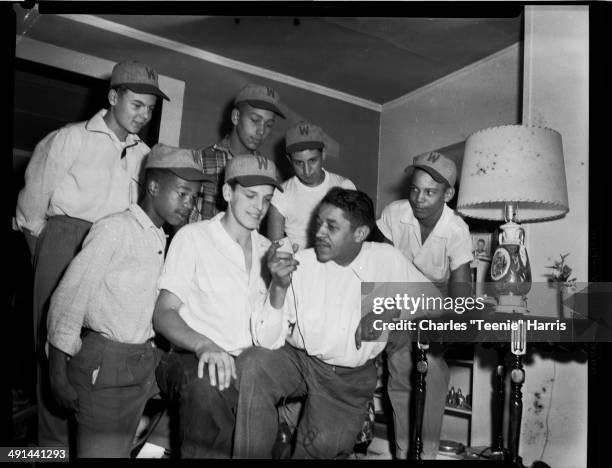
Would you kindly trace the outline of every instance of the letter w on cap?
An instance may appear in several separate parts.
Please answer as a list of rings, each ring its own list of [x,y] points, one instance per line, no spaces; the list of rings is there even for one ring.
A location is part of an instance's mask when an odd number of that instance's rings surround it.
[[[154,80],[156,77],[156,71],[149,67],[145,67],[148,78]]]
[[[274,89],[270,88],[271,87],[266,87],[267,93],[268,96],[273,98],[275,97],[275,93]]]
[[[257,156],[258,168],[261,169],[267,170],[268,166],[268,161],[266,158],[259,156]]]
[[[300,126],[298,127],[301,135],[304,136],[309,134],[309,126],[303,125],[305,126]]]
[[[433,153],[429,153],[426,159],[428,161],[434,162],[434,163],[439,159],[440,155],[432,152]]]

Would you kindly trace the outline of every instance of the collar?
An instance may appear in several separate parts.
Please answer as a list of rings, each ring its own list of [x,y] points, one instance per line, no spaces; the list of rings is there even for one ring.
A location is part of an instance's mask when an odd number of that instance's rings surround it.
[[[131,204],[128,209],[132,214],[136,220],[141,226],[144,229],[153,229],[160,238],[161,241],[162,239],[165,243],[166,236],[167,237],[162,227],[158,227],[153,223],[151,219],[138,204]]]
[[[292,176],[295,177],[297,183],[302,189],[307,190],[316,190],[324,184],[328,178],[328,172],[323,168],[322,170],[324,174],[324,178],[322,180],[318,185],[314,186],[309,186],[305,184],[301,181],[297,175]]]
[[[429,236],[440,237],[443,233],[446,225],[449,218],[453,212],[445,202],[442,213],[435,226]],[[408,224],[420,229],[419,221],[414,215],[412,208],[408,200],[406,203],[407,206],[400,220],[401,223]]]
[[[345,266],[348,268],[356,275],[359,280],[363,282],[368,280],[365,278],[366,272],[367,254],[371,245],[367,242],[363,242],[360,250],[358,254],[349,265]]]
[[[213,145],[213,148],[227,153],[230,159],[235,156],[232,152],[230,148],[230,134],[226,134],[222,140]],[[258,151],[256,150],[251,152],[251,154],[256,155],[260,155],[262,154]]]
[[[110,136],[115,141],[126,147],[133,146],[143,141],[135,134],[128,133],[127,137],[125,142],[121,142],[113,131],[109,129],[103,117],[108,113],[107,109],[100,109],[91,119],[86,122],[85,127],[88,131],[104,133]]]
[[[212,224],[213,229],[212,236],[219,251],[227,258],[235,262],[235,256],[230,255],[230,250],[223,247],[230,245],[240,249],[239,245],[235,240],[231,238],[230,234],[226,231],[221,222],[222,217],[225,215],[225,212],[219,212],[214,217],[209,220]],[[250,232],[252,255],[252,259],[259,258],[259,252],[267,249],[265,238],[261,238],[256,229],[255,229]]]
[[[220,236],[227,241],[237,245],[239,244],[231,238],[230,234],[226,231],[221,222],[222,217],[225,215],[225,212],[218,212],[210,221],[213,223],[216,236]],[[257,244],[257,247],[259,250],[260,244],[256,228],[250,231],[250,235],[253,247]]]

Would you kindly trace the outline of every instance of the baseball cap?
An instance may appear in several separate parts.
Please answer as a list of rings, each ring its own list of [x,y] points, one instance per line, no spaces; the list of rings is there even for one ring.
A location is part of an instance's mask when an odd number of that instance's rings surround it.
[[[143,94],[150,94],[159,96],[166,100],[170,100],[167,95],[160,90],[158,84],[158,73],[151,67],[143,63],[136,61],[123,61],[116,64],[113,69],[111,77],[110,86],[114,87],[122,85],[136,93]]]
[[[195,161],[193,151],[189,149],[183,149],[159,143],[154,145],[147,158],[145,169],[153,168],[169,170],[177,176],[188,181],[214,180],[212,175],[205,174]]]
[[[323,132],[321,128],[309,122],[301,121],[288,129],[285,137],[286,149],[286,153],[290,154],[294,152],[301,151],[307,149],[321,149],[325,147],[323,136]]]
[[[263,109],[271,111],[279,115],[280,117],[285,118],[284,114],[280,110],[278,106],[280,101],[280,98],[278,94],[273,88],[255,84],[248,84],[241,89],[235,97],[234,104],[237,104],[241,102],[246,102],[254,108]]]
[[[416,156],[413,160],[413,164],[409,166],[404,171],[410,175],[414,172],[414,169],[418,168],[424,170],[435,180],[440,183],[448,183],[450,187],[454,187],[456,182],[457,172],[456,166],[454,162],[442,154],[434,151]]]
[[[228,161],[225,170],[225,183],[235,180],[241,185],[247,187],[258,185],[272,185],[277,188],[282,192],[283,190],[281,185],[278,181],[277,169],[275,163],[271,160],[263,156],[257,155],[237,155]]]

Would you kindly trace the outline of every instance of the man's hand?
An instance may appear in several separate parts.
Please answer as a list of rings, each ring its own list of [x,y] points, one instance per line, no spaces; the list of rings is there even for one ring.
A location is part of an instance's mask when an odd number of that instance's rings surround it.
[[[361,319],[355,333],[355,339],[356,349],[360,349],[362,341],[373,341],[377,339],[381,336],[383,330],[376,330],[373,325],[375,320],[381,320],[381,316],[372,312],[370,312],[361,318]]]
[[[79,405],[78,394],[66,377],[54,377],[56,376],[50,378],[50,384],[53,398],[56,404],[61,408],[72,411],[78,411]]]
[[[195,352],[198,361],[198,368],[197,372],[198,378],[204,378],[204,365],[208,363],[208,373],[211,386],[218,387],[221,391],[229,387],[232,378],[236,379],[237,377],[234,358],[215,343],[210,342],[197,348]]]
[[[287,252],[279,251],[280,244],[279,241],[274,241],[271,245],[267,253],[267,265],[271,275],[274,285],[286,289],[289,285],[291,281],[291,273],[296,270],[299,263],[295,258],[293,254]],[[297,243],[292,246],[294,252],[296,252],[298,248]]]
[[[67,374],[68,361],[70,360],[70,356],[49,343],[48,345],[49,359],[49,378],[52,395],[56,404],[61,408],[72,411],[78,411],[79,408],[78,395],[74,388],[70,383]]]

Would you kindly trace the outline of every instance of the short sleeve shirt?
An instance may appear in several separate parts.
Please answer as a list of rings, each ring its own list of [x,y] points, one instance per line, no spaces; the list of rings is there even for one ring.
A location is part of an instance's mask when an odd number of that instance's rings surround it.
[[[421,240],[421,235],[419,223],[414,214],[408,200],[399,200],[387,205],[376,223],[382,234],[386,237],[430,280],[438,285],[442,291],[446,291],[446,285],[451,272],[463,264],[473,260],[471,238],[467,224],[445,204],[442,214],[433,230],[422,245]]]
[[[178,231],[171,242],[162,273],[158,282],[158,288],[167,290],[179,298],[183,304],[179,311],[181,317],[189,327],[209,338],[230,354],[237,355],[253,343],[250,330],[250,318],[257,308],[263,306],[267,292],[267,286],[261,270],[262,261],[271,242],[255,231],[251,232],[252,255],[251,270],[247,271],[244,254],[239,244],[232,239],[220,222],[224,213],[221,212],[211,219],[186,225]]]

